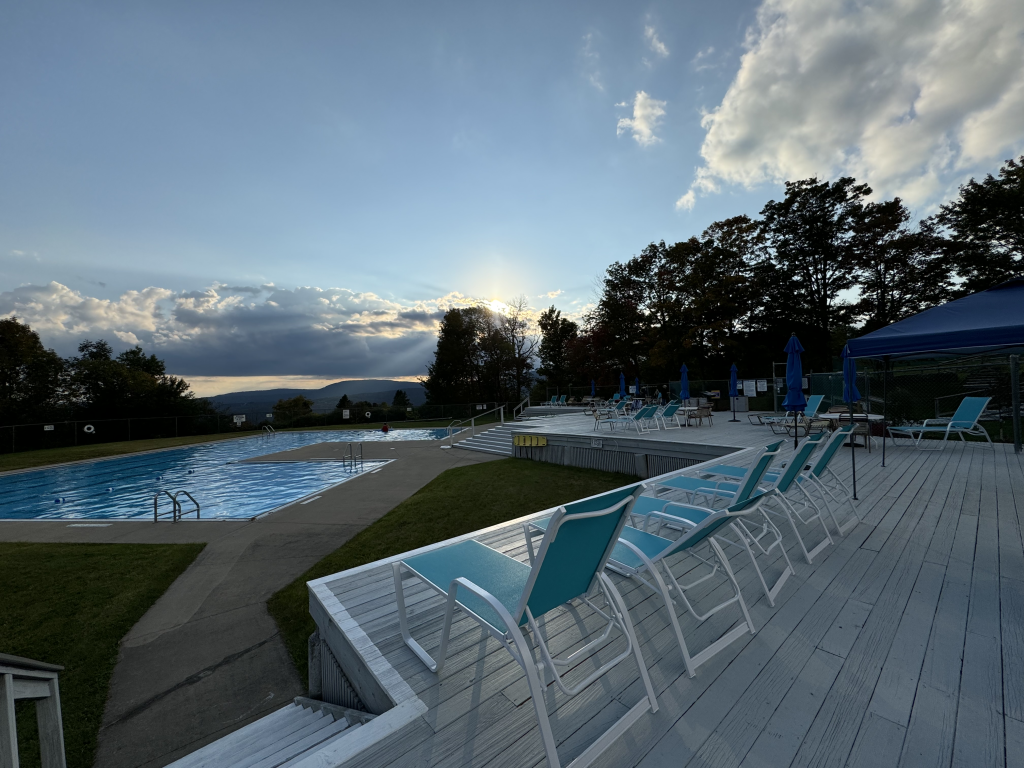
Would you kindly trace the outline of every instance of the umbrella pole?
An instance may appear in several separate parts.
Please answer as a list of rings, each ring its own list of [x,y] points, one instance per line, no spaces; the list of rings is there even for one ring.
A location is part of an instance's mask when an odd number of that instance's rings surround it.
[[[851,452],[852,478],[853,500],[858,500],[857,496],[856,475],[856,464],[855,460],[856,452],[856,444],[854,438],[855,429],[851,429]],[[851,420],[851,425],[854,425],[854,414],[852,398],[852,391],[851,393],[851,399],[849,404],[849,408]],[[865,441],[870,440],[870,426],[868,422],[868,433]]]
[[[887,379],[888,357],[883,359],[883,420],[882,424],[883,442],[882,467],[885,467],[886,453],[886,441],[887,395]]]
[[[732,414],[733,418],[729,422],[736,422],[740,421],[736,418],[736,397],[732,397]]]

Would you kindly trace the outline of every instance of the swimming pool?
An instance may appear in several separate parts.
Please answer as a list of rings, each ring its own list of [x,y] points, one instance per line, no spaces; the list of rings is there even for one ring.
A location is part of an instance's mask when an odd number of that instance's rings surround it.
[[[189,491],[201,505],[201,519],[249,519],[379,467],[387,462],[367,461],[361,467],[335,462],[239,463],[246,459],[322,442],[354,443],[383,441],[434,440],[447,436],[447,429],[394,429],[388,433],[366,430],[329,430],[281,433],[216,442],[142,454],[0,476],[0,519],[153,519],[153,495],[161,493],[161,510],[170,510],[170,500],[162,492]],[[183,504],[186,512],[191,506],[186,499]]]

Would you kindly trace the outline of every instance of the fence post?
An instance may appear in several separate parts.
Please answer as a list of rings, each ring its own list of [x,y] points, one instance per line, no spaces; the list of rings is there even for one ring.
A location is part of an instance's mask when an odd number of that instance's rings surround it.
[[[1014,440],[1014,453],[1021,453],[1022,449],[1021,421],[1020,412],[1020,398],[1019,355],[1010,355],[1011,402]]]

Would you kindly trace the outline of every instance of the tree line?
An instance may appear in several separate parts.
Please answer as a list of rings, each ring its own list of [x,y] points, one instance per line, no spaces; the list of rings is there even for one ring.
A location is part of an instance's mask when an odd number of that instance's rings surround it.
[[[894,323],[930,307],[992,286],[1024,272],[1024,156],[1006,161],[996,174],[961,185],[957,197],[917,223],[902,199],[871,200],[872,188],[847,176],[829,182],[814,178],[786,182],[783,199],[767,201],[757,217],[741,215],[714,222],[699,235],[673,244],[653,241],[636,256],[608,267],[600,282],[593,308],[577,321],[566,318],[552,305],[537,320],[536,367],[513,356],[507,344],[502,355],[489,352],[503,319],[483,308],[449,310],[442,323],[435,358],[424,384],[432,401],[438,396],[517,400],[535,374],[546,388],[617,384],[619,374],[653,383],[677,380],[683,362],[694,378],[726,379],[732,362],[747,376],[769,376],[790,334],[796,332],[806,349],[805,370],[836,371],[839,354],[847,339]]]
[[[0,318],[0,424],[30,423],[49,420],[92,419],[155,416],[181,416],[211,414],[215,412],[209,402],[195,397],[185,380],[167,374],[164,362],[152,354],[147,355],[138,345],[115,356],[108,342],[85,340],[78,345],[78,355],[62,358],[53,350],[44,347],[37,333],[15,317]]]

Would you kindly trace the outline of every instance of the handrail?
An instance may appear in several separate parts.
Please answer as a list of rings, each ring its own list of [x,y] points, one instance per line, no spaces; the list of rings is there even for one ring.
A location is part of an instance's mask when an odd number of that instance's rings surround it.
[[[276,430],[270,425],[263,425],[262,429],[261,431],[265,432],[269,435],[276,434]]]
[[[160,495],[165,494],[172,502],[172,509],[170,513],[172,517],[172,522],[176,521],[178,516],[177,513],[179,506],[177,499],[166,490],[160,490],[153,496],[154,514],[154,523],[158,522],[160,516],[158,513],[158,506]],[[163,517],[167,515],[167,513],[163,513]]]
[[[458,421],[454,421],[447,427],[450,446],[453,446],[453,428],[461,425],[468,421],[470,422],[473,436],[475,437],[475,419],[499,411],[501,412],[501,423],[504,424],[504,416],[505,404],[480,414],[477,414],[469,418]]]
[[[192,502],[195,505],[196,519],[200,519],[200,505],[190,493],[186,490],[183,489],[178,491],[173,495],[172,499],[176,502],[178,511],[178,519],[183,518],[183,509],[181,503],[176,501],[179,494],[185,494]]]
[[[524,400],[514,407],[512,415],[513,420],[517,420],[521,418],[524,407],[526,408],[530,407],[530,398],[528,395]]]

